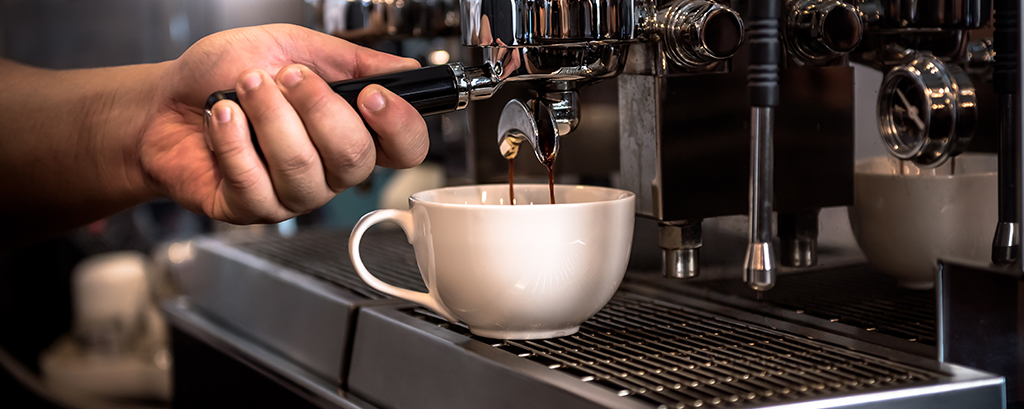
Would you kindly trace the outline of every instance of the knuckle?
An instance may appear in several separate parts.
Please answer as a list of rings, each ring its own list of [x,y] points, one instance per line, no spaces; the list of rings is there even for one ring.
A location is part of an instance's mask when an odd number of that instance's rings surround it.
[[[429,140],[425,129],[415,126],[403,127],[400,132],[395,135],[395,143],[396,152],[392,156],[396,165],[404,168],[413,167],[421,163],[425,159],[429,149]]]
[[[238,171],[233,174],[229,175],[225,178],[230,188],[234,189],[238,191],[245,192],[255,189],[263,177],[263,169],[259,166],[253,165]]]
[[[211,138],[218,140],[214,144],[214,149],[223,157],[233,157],[245,154],[251,145],[241,138],[233,138],[226,135],[221,135],[217,132],[211,132]]]
[[[301,151],[283,158],[276,164],[277,170],[286,177],[293,178],[301,178],[317,167],[319,163],[319,157],[317,153],[314,149],[304,149]]]
[[[415,166],[422,162],[427,156],[429,149],[429,140],[425,132],[421,133],[417,133],[411,136],[412,141],[410,149],[410,160],[411,158],[410,166]]]
[[[265,224],[279,223],[297,216],[297,214],[283,208],[265,211],[261,214],[256,215],[253,219],[254,223]]]
[[[284,104],[276,104],[269,101],[252,101],[247,109],[251,114],[248,118],[255,124],[260,124],[271,123],[281,121],[286,118],[292,108]]]
[[[368,134],[365,134],[353,139],[344,149],[333,150],[329,156],[329,166],[333,172],[345,172],[367,166],[374,151],[374,146],[372,140]]]
[[[293,191],[291,195],[281,198],[281,202],[285,209],[294,215],[306,214],[322,206],[328,202],[333,195],[326,195],[321,192],[322,188],[315,188],[311,186],[305,186],[304,188]]]
[[[215,195],[202,202],[199,206],[203,213],[216,220],[240,225],[277,223],[296,216],[297,214],[289,210],[271,198],[252,192],[238,192],[238,194]]]
[[[374,169],[373,163],[367,165],[352,169],[347,172],[329,172],[327,180],[328,188],[335,194],[340,193],[345,190],[360,183],[371,175]]]
[[[321,116],[324,114],[328,114],[329,107],[331,106],[330,101],[337,95],[329,92],[318,92],[308,97],[303,109],[306,114],[304,117],[309,116]]]

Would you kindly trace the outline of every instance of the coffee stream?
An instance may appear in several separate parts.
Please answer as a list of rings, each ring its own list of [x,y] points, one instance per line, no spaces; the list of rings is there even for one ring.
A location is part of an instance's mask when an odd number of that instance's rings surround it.
[[[515,205],[514,186],[514,158],[509,158],[508,162],[509,164],[509,171],[508,175],[509,183],[509,201],[510,205]],[[555,205],[554,187],[553,160],[544,164],[548,171],[549,187],[550,203]]]
[[[553,150],[553,144],[543,144],[541,147],[545,157],[543,164],[547,169],[548,172],[550,203],[555,205],[554,186],[554,176],[553,169],[555,157]],[[509,183],[509,205],[515,205],[514,186],[514,156],[508,157],[509,171],[508,175]]]
[[[551,204],[555,204],[554,191],[554,182],[553,167],[553,163],[547,166],[549,182],[549,186],[550,198]]]
[[[540,149],[543,154],[544,159],[542,162],[548,171],[550,202],[551,204],[555,204],[554,190],[554,179],[553,168],[556,157],[556,148],[557,134],[550,138],[541,137],[536,141],[540,145]]]
[[[515,205],[514,186],[514,158],[509,158],[508,161],[509,168],[508,172],[509,188],[509,205]]]

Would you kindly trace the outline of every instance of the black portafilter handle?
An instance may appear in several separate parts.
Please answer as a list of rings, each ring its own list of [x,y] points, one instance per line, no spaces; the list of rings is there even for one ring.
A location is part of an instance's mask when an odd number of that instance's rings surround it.
[[[460,90],[460,81],[465,73],[460,63],[449,64],[374,76],[329,83],[328,85],[355,108],[357,97],[364,87],[371,84],[378,84],[398,95],[408,102],[423,116],[452,112],[464,107],[469,94],[460,96],[460,91],[464,94],[469,90]],[[232,90],[214,92],[208,97],[205,107],[208,113],[216,102],[226,99],[239,103],[236,91]],[[263,154],[258,145],[255,132],[250,121],[250,133],[254,146],[262,159]]]
[[[442,65],[369,77],[333,82],[328,84],[334,91],[355,107],[357,97],[364,87],[371,84],[378,84],[399,95],[425,116],[454,111],[459,107],[459,93],[454,64]],[[210,110],[216,102],[226,99],[238,102],[237,92],[233,90],[226,90],[212,93],[206,103],[206,109]]]

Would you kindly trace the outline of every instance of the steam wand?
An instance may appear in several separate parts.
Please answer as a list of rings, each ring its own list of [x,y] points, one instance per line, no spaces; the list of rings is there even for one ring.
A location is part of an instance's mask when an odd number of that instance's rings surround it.
[[[1007,265],[1016,262],[1020,255],[1020,199],[1019,195],[1021,168],[1021,127],[1019,98],[1021,89],[1019,73],[1020,44],[1019,29],[1021,3],[1017,0],[996,0],[995,5],[993,45],[996,53],[993,76],[994,90],[999,96],[999,142],[998,165],[998,215],[999,219],[992,245],[992,262],[999,265]]]
[[[749,92],[751,107],[751,154],[749,208],[749,241],[744,264],[744,281],[759,293],[771,289],[776,281],[777,262],[771,239],[773,180],[773,151],[774,109],[779,103],[778,73],[781,50],[779,39],[779,20],[782,7],[779,0],[761,0],[750,2],[749,37],[750,51],[749,80]]]

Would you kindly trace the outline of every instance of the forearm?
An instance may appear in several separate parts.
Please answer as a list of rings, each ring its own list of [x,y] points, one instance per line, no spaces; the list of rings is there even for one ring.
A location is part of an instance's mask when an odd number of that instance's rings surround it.
[[[0,244],[49,234],[74,227],[116,212],[155,197],[139,168],[137,145],[145,124],[152,112],[159,90],[152,85],[165,65],[158,64],[84,70],[54,71],[32,68],[0,60],[0,190],[4,199],[0,201],[0,214],[7,219],[0,235]]]

